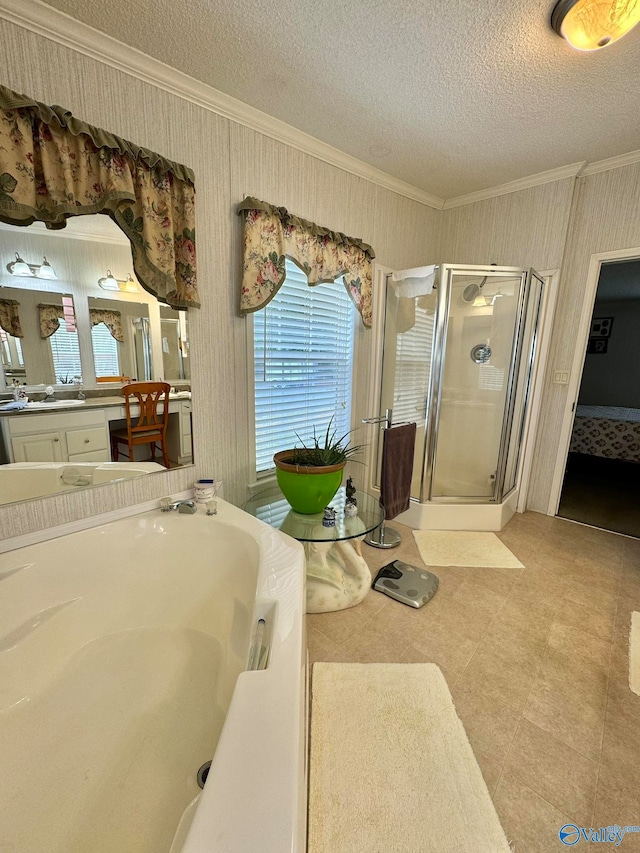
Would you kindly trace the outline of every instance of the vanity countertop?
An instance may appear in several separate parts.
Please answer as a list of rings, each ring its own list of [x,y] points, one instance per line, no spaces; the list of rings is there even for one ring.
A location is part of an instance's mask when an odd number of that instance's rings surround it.
[[[38,401],[32,401],[38,404],[31,409],[29,403],[24,409],[14,410],[0,410],[0,417],[11,417],[29,415],[45,415],[50,412],[55,413],[81,411],[88,409],[107,408],[118,406],[124,407],[124,399],[120,394],[111,396],[88,397],[83,401],[69,401],[76,405],[64,405],[65,401],[61,399],[55,403],[42,404]],[[170,401],[191,400],[191,391],[171,392],[169,396]]]

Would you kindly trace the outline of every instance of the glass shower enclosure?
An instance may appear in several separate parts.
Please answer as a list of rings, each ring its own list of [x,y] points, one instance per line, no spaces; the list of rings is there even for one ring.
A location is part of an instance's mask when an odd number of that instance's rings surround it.
[[[395,425],[412,421],[417,425],[411,496],[420,503],[500,503],[515,489],[531,383],[545,283],[535,271],[508,267],[440,264],[433,291],[407,297],[391,276],[387,276],[380,406],[380,416]]]

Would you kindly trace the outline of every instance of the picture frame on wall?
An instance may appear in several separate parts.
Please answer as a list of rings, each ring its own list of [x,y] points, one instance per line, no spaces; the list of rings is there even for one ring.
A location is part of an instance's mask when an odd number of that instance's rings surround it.
[[[602,339],[610,337],[614,319],[613,317],[603,317],[599,318],[592,318],[590,333],[590,338]]]
[[[608,337],[590,337],[588,343],[587,354],[606,354],[608,346]]]

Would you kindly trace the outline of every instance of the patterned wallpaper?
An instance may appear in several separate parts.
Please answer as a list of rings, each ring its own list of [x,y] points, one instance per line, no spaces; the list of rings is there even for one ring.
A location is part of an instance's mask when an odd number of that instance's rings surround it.
[[[535,452],[536,461],[529,496],[529,507],[547,513],[564,412],[567,402],[567,385],[552,384],[552,370],[571,368],[576,344],[575,333],[578,327],[584,300],[584,290],[591,254],[640,247],[640,163],[577,178],[568,237],[566,244],[547,373]]]
[[[240,221],[234,206],[245,194],[263,198],[328,227],[363,239],[375,248],[379,264],[398,268],[436,261],[464,263],[475,262],[533,266],[542,271],[563,267],[542,406],[529,507],[546,512],[566,397],[566,386],[551,384],[552,370],[570,367],[590,254],[640,245],[640,164],[547,184],[441,212],[426,207],[226,119],[213,112],[0,19],[0,78],[5,85],[48,103],[63,103],[80,117],[191,166],[195,170],[198,201],[199,278],[203,308],[190,314],[194,363],[193,378],[195,466],[122,483],[0,508],[0,536],[16,535],[188,489],[195,478],[209,475],[225,481],[225,497],[241,505],[251,476],[247,382],[247,322],[237,314],[236,297],[240,267]],[[357,335],[354,422],[367,415],[366,396],[373,357],[370,334],[359,328]]]
[[[444,211],[441,227],[441,258],[461,263],[480,262],[533,266],[540,271],[561,270],[554,323],[543,393],[527,508],[546,513],[548,509],[560,435],[567,398],[567,385],[552,384],[553,370],[570,369],[576,344],[575,333],[578,327],[584,299],[584,288],[591,254],[640,246],[640,163],[575,179],[571,178]]]
[[[196,176],[199,286],[203,309],[189,313],[193,360],[194,445],[196,466],[73,493],[0,508],[0,538],[18,535],[185,490],[199,477],[213,476],[224,481],[226,498],[240,505],[246,498],[251,472],[247,378],[247,321],[237,314],[237,294],[240,271],[240,220],[234,208],[245,194],[263,198],[328,227],[363,239],[375,248],[379,262],[388,266],[413,266],[436,258],[438,212],[234,123],[217,114],[0,19],[0,78],[6,86],[42,101],[64,105],[86,121],[101,126],[193,168]],[[371,335],[360,328],[357,333],[354,422],[367,415],[364,393],[369,379]]]

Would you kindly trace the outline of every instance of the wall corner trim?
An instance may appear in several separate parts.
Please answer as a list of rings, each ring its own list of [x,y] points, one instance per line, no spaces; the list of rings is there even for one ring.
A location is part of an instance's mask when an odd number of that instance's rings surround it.
[[[343,170],[426,206],[440,210],[444,204],[444,200],[380,170],[296,128],[181,72],[158,60],[38,0],[0,0],[0,17],[14,24],[188,101]]]

